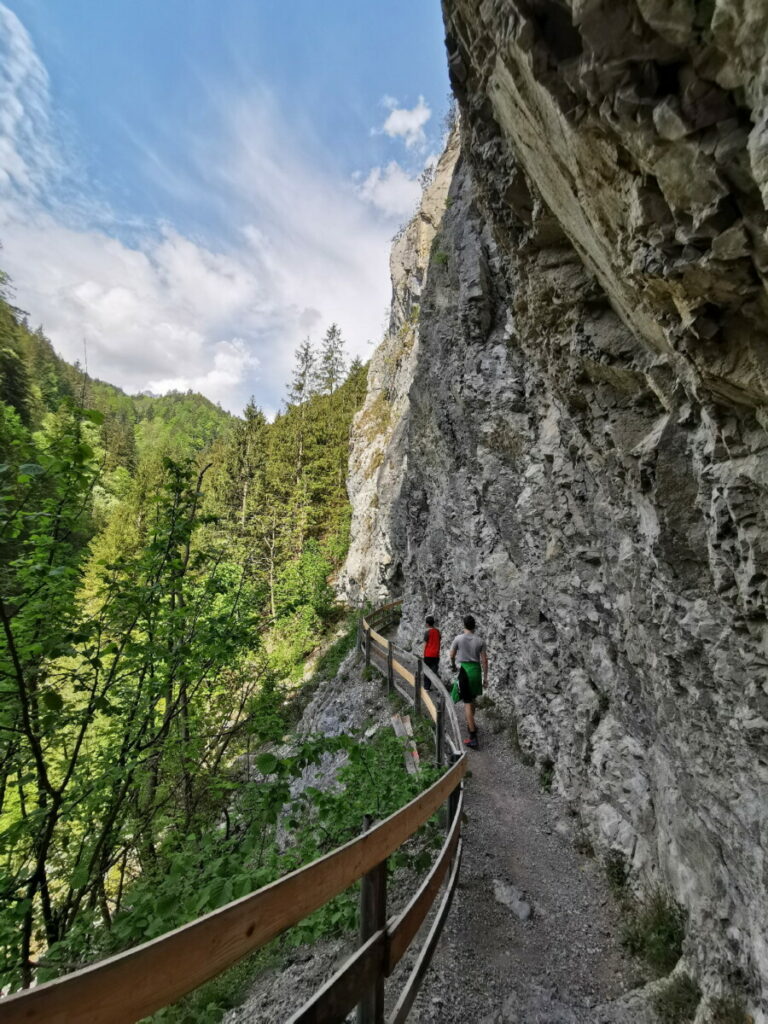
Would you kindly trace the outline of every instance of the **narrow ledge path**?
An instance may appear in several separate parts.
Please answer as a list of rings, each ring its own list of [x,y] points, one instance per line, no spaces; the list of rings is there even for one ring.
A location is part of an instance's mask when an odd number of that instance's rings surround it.
[[[576,825],[561,797],[541,791],[536,769],[524,765],[512,748],[508,732],[479,711],[481,750],[471,751],[470,776],[466,784],[464,852],[459,885],[446,927],[410,1019],[424,1024],[592,1024],[653,1024],[654,1018],[636,987],[643,981],[639,967],[621,948],[619,912],[599,863],[574,848]],[[518,897],[530,906],[531,917],[523,921],[526,910],[518,904],[517,912],[498,900],[496,895]]]

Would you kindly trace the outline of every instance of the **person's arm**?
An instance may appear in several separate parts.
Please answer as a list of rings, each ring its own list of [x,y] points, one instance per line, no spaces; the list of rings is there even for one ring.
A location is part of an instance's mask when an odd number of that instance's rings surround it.
[[[483,649],[480,655],[484,681],[487,683],[488,673],[489,670],[488,665],[488,661],[487,652]]]
[[[456,664],[455,659],[457,651],[457,645],[455,641],[454,642],[450,649],[449,655],[450,659],[451,669],[455,671],[456,669]]]

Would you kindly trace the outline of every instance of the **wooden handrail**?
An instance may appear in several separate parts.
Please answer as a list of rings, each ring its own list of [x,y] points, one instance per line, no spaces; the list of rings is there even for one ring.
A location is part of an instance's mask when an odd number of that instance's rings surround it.
[[[1,1024],[130,1024],[175,1001],[217,975],[327,903],[384,862],[434,814],[462,784],[467,762],[464,753],[433,785],[375,827],[319,859],[250,894],[155,939],[63,977],[0,999]],[[454,814],[450,834],[434,867],[403,915],[365,943],[294,1019],[303,1023],[341,1020],[375,978],[386,972],[394,952],[400,958],[427,911],[452,860],[452,886],[457,872],[456,850],[460,832],[460,814]],[[362,620],[362,638],[373,636],[386,652],[399,650]],[[414,675],[393,659],[393,671],[412,687]],[[423,703],[433,721],[438,721],[434,701],[430,698]],[[340,980],[351,973],[359,974],[352,986]]]
[[[22,991],[0,1001],[1,1024],[119,1024],[129,1024],[182,997],[328,902],[389,856],[439,809],[464,775],[467,764],[462,760],[419,796],[370,831],[308,865],[289,874],[271,884],[156,939],[34,989]]]
[[[406,951],[424,920],[431,906],[443,880],[451,865],[460,838],[463,792],[460,797],[448,836],[438,858],[416,894],[407,906],[396,919],[388,923],[388,933],[389,939],[386,973],[388,977]]]
[[[388,1020],[388,1024],[402,1024],[406,1019],[417,993],[421,981],[428,967],[451,905],[456,886],[461,860],[463,840],[459,839],[450,877],[442,900],[428,935],[419,954],[415,965],[393,1011]]]

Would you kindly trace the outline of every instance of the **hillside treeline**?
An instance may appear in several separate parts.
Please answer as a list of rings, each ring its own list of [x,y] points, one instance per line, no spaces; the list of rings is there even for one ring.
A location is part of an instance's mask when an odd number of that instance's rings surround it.
[[[0,308],[0,991],[72,969],[90,958],[154,936],[254,887],[280,871],[265,845],[266,827],[286,798],[285,782],[244,786],[233,765],[286,731],[293,688],[304,675],[305,659],[339,623],[330,582],[345,553],[350,522],[345,483],[350,422],[365,393],[365,370],[358,360],[347,368],[339,330],[331,326],[317,350],[306,342],[299,350],[285,407],[272,424],[253,403],[236,419],[197,394],[131,397],[59,359],[41,331],[33,331],[4,296]]]

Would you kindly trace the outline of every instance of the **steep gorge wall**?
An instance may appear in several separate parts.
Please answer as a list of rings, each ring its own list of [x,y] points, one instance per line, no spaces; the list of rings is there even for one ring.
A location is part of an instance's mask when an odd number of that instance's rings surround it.
[[[690,913],[686,961],[712,991],[723,983],[748,989],[756,1021],[768,1020],[768,609],[768,321],[766,315],[768,144],[765,98],[768,7],[757,0],[570,0],[444,0],[449,66],[462,113],[462,146],[441,221],[433,208],[431,258],[415,278],[394,268],[398,304],[412,287],[408,360],[377,352],[372,371],[392,409],[370,462],[373,391],[358,423],[351,489],[356,508],[355,540],[348,569],[349,591],[376,599],[395,590],[406,596],[403,636],[415,635],[426,611],[435,611],[449,635],[465,609],[474,610],[490,643],[492,696],[516,723],[520,742],[540,760],[554,763],[556,783],[580,813],[597,848],[621,851],[637,878],[660,880]]]

